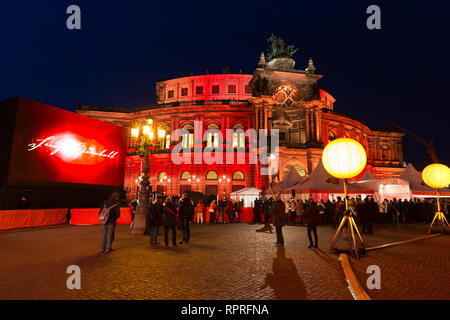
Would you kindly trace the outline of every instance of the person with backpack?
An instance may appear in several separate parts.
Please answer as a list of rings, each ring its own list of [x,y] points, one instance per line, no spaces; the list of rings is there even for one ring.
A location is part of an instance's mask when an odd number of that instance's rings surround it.
[[[150,237],[150,243],[153,245],[159,244],[157,241],[158,234],[159,232],[159,228],[162,224],[163,212],[162,197],[158,195],[155,201],[151,206],[149,209],[149,215]]]
[[[176,230],[177,216],[177,212],[175,207],[172,202],[172,200],[169,196],[165,201],[163,211],[163,216],[164,236],[165,246],[167,249],[168,245],[168,237],[169,229],[173,230],[172,231],[172,242],[173,246],[176,246]]]
[[[193,215],[194,209],[192,202],[187,193],[183,193],[182,198],[179,203],[179,216],[182,222],[182,226],[183,236],[182,240],[179,244],[188,244],[190,239],[190,225],[189,225]]]
[[[116,222],[120,215],[120,206],[119,195],[117,192],[113,192],[109,198],[102,203],[99,214],[99,220],[102,225],[102,231],[101,250],[104,254],[113,251],[112,246],[113,241],[115,236],[115,232]]]

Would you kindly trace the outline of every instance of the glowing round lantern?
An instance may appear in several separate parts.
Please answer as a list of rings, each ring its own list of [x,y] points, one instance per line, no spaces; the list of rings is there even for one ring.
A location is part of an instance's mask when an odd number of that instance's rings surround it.
[[[429,186],[437,189],[447,187],[450,183],[450,170],[447,166],[442,164],[436,163],[429,165],[423,170],[422,175],[423,181]]]
[[[362,172],[366,164],[367,158],[366,153],[362,145],[353,139],[345,138],[339,138],[329,143],[325,148],[322,155],[322,162],[327,172],[333,176],[338,178],[347,179],[353,178]]]

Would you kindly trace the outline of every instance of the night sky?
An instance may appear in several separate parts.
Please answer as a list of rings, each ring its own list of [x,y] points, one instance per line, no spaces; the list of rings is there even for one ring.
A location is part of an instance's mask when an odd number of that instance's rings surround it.
[[[241,69],[246,73],[253,73],[258,63],[260,52],[267,49],[266,39],[273,33],[299,49],[294,56],[297,69],[305,69],[309,57],[313,58],[318,73],[324,76],[320,83],[322,88],[336,97],[335,110],[355,117],[370,127],[390,127],[384,118],[389,118],[427,139],[434,139],[438,155],[443,163],[450,165],[449,131],[450,123],[449,99],[450,51],[450,0],[422,1],[254,1],[183,1],[178,3],[171,1],[3,1],[0,7],[0,99],[21,96],[74,111],[77,104],[122,107],[135,107],[155,104],[155,81],[193,74],[220,73],[227,64],[235,74]],[[423,146],[410,137],[404,136],[404,159],[421,169],[431,161]],[[366,26],[366,7],[375,3],[381,7],[381,30],[369,30]],[[66,9],[71,3],[81,7],[81,30],[68,30],[66,26]]]

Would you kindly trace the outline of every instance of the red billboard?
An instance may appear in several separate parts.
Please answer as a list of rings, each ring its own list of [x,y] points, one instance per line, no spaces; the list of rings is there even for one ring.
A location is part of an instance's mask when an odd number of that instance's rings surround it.
[[[12,152],[8,180],[12,181],[45,182],[45,181],[113,186],[123,186],[126,154],[126,132],[124,128],[84,116],[27,99],[19,98],[17,112]]]

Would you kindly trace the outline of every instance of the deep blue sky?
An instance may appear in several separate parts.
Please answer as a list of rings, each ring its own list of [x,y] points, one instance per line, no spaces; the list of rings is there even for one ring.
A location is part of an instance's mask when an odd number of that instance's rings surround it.
[[[226,64],[237,73],[240,67],[247,73],[252,73],[258,61],[260,52],[266,49],[266,39],[272,32],[300,49],[294,56],[298,68],[305,68],[309,57],[313,58],[319,74],[324,75],[320,85],[336,98],[335,110],[352,115],[372,127],[388,127],[385,117],[392,119],[427,139],[435,138],[437,151],[443,163],[450,164],[449,136],[450,118],[448,90],[450,70],[449,34],[450,28],[450,0],[408,1],[271,1],[266,3],[261,1],[180,1],[66,1],[3,1],[0,7],[0,100],[10,97],[21,96],[71,110],[78,104],[125,107],[143,106],[155,103],[155,81],[177,75],[202,74],[207,70],[219,73]],[[408,137],[404,137],[404,159],[421,169],[430,162],[423,146]],[[66,29],[66,8],[72,4],[80,5],[82,15],[82,30],[73,31]],[[381,7],[382,30],[367,30],[366,25],[366,7],[375,3]]]

